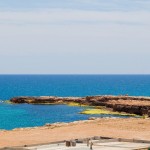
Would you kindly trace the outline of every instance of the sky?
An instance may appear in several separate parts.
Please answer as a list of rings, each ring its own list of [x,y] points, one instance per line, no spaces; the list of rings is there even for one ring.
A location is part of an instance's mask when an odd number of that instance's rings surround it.
[[[150,74],[150,57],[150,0],[52,0],[0,0],[0,74]]]

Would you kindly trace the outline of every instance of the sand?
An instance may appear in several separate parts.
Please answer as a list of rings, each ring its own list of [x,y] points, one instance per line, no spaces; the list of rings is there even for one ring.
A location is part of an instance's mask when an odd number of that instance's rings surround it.
[[[76,123],[75,124],[71,123],[67,125],[59,127],[40,127],[36,128],[20,129],[8,131],[0,131],[0,148],[4,147],[17,146],[18,146],[47,143],[59,141],[66,140],[81,138],[85,138],[95,136],[102,136],[115,138],[138,139],[145,140],[149,140],[150,142],[150,119],[139,119],[135,118],[121,119],[112,119],[108,118],[110,119],[101,119],[88,122]]]

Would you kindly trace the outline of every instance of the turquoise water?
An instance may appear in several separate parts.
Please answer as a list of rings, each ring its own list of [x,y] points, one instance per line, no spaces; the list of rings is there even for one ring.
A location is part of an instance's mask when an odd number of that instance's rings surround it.
[[[25,127],[40,126],[46,123],[63,122],[69,122],[77,120],[84,120],[90,117],[95,115],[86,115],[78,114],[85,108],[79,107],[72,107],[64,105],[30,105],[26,104],[18,105],[6,104],[2,102],[16,96],[39,96],[43,95],[64,96],[76,96],[99,95],[106,95],[110,94],[115,95],[126,94],[140,96],[150,96],[150,75],[0,75],[0,100],[2,100],[0,103],[0,129],[11,129],[21,127]],[[106,117],[109,115],[96,115],[102,117]]]

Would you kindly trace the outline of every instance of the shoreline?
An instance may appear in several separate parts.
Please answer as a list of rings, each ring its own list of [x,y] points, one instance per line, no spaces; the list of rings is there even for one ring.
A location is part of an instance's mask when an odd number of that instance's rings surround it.
[[[69,125],[73,125],[85,123],[96,122],[99,120],[108,119],[108,120],[110,119],[114,120],[112,119],[116,120],[114,119],[124,119],[122,120],[127,119],[131,119],[131,118],[136,119],[135,117],[130,116],[132,117],[128,118],[123,118],[119,117],[121,118],[117,117],[102,117],[104,118],[96,117],[90,117],[86,120],[80,120],[68,122],[61,122],[47,123],[43,124],[45,125],[39,126],[23,127],[14,128],[9,130],[5,129],[0,129],[0,133],[2,132],[17,131],[25,131],[29,130],[38,129],[38,128],[40,129],[44,129],[46,128],[51,129],[61,127],[67,126],[66,127]],[[144,119],[148,119],[150,120],[149,118],[143,118]],[[139,119],[142,119],[140,118],[136,118]]]
[[[115,138],[135,139],[144,140],[150,140],[150,132],[149,128],[150,124],[150,119],[132,118],[128,118],[124,119],[120,118],[91,118],[90,120],[80,121],[76,121],[69,123],[63,123],[45,124],[47,125],[41,127],[21,128],[8,131],[0,131],[1,136],[0,137],[0,148],[7,147],[16,146],[33,145],[45,143],[49,143],[53,142],[60,141],[85,138],[95,136],[101,136]]]
[[[24,104],[24,103],[36,105],[59,105],[78,106],[85,107],[85,109],[78,114],[91,115],[112,115],[113,118],[120,116],[120,118],[126,117],[141,118],[149,118],[150,116],[150,97],[138,96],[129,96],[125,95],[123,96],[103,95],[99,95],[101,96],[97,96],[77,97],[65,97],[47,96],[33,97],[25,96],[15,97],[10,99],[9,102],[7,99],[6,103],[10,104]],[[8,131],[20,129],[31,128],[36,128],[41,126],[27,127],[29,126],[25,127],[19,127],[11,129],[0,129],[0,131]],[[45,122],[46,125],[50,122]],[[107,117],[111,119],[111,116]],[[55,124],[59,122],[57,122],[52,123]],[[41,125],[44,126],[44,125],[45,124]]]
[[[77,121],[66,123],[62,122],[49,124],[49,123],[45,124],[44,126],[36,127],[17,128],[10,130],[0,130],[0,148],[9,147],[21,146],[28,145],[35,145],[60,141],[75,139],[81,139],[89,137],[100,136],[114,138],[135,139],[142,140],[146,140],[150,141],[150,129],[149,131],[150,123],[150,97],[143,97],[121,96],[115,96],[107,95],[103,96],[90,96],[79,98],[81,97],[54,97],[50,96],[34,97],[16,97],[9,100],[14,104],[21,104],[25,103],[30,104],[40,104],[41,102],[45,105],[54,104],[67,104],[81,106],[85,106],[83,105],[97,107],[98,110],[102,107],[106,107],[109,111],[110,108],[113,112],[119,111],[120,112],[125,112],[130,114],[147,115],[147,117],[139,118],[132,117],[130,118],[91,118],[88,120]]]
[[[149,131],[150,123],[150,119],[149,117],[145,119],[145,117],[141,118],[133,118],[135,117],[127,118],[94,118],[94,117],[87,120],[70,122],[68,123],[60,122],[50,124],[48,123],[43,126],[38,127],[16,128],[12,130],[0,130],[0,148],[9,147],[21,146],[28,145],[36,145],[46,143],[50,143],[60,141],[75,139],[82,139],[90,137],[99,136],[115,138],[132,139],[142,140],[146,140],[150,141],[150,129]],[[95,107],[99,110],[101,107],[105,107],[109,110],[110,109],[114,112],[118,111],[122,112],[144,115],[150,115],[150,97],[143,97],[121,96],[116,96],[106,95],[104,96],[90,96],[79,98],[81,97],[54,97],[50,96],[34,97],[16,97],[9,100],[14,104],[24,104],[22,103],[32,104],[36,105],[41,103],[45,105],[54,104],[67,104],[81,106],[91,106]]]
[[[124,112],[129,114],[133,114],[142,116],[143,115],[148,115],[146,116],[150,117],[150,97],[132,96],[125,95],[125,96],[102,95],[100,96],[95,96],[77,97],[61,97],[49,96],[31,97],[26,96],[22,97],[15,97],[10,99],[10,102],[16,104],[21,104],[25,103],[30,104],[42,104],[46,105],[55,104],[66,104],[73,103],[78,105],[79,106],[99,106],[108,108],[106,109],[110,109],[114,112]]]

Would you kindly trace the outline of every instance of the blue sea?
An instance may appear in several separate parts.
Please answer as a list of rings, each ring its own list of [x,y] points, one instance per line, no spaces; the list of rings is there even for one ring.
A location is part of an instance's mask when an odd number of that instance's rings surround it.
[[[63,97],[70,96],[79,96],[84,97],[82,96],[99,95],[123,95],[127,94],[133,96],[150,96],[150,75],[0,75],[0,129],[6,129],[8,130],[21,127],[26,127],[41,126],[46,123],[63,122],[69,122],[79,120],[84,120],[90,117],[95,115],[88,115],[79,114],[85,107],[77,107],[62,105],[41,105],[19,104],[8,104],[3,101],[8,100],[13,97],[20,96],[59,96]],[[95,116],[104,117],[111,117],[106,115],[97,115]]]

